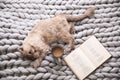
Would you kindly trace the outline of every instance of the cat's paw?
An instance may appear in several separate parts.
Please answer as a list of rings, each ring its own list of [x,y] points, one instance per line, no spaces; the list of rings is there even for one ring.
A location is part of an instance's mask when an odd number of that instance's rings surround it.
[[[40,66],[40,62],[37,60],[35,60],[32,64],[32,65],[34,68],[38,68]]]

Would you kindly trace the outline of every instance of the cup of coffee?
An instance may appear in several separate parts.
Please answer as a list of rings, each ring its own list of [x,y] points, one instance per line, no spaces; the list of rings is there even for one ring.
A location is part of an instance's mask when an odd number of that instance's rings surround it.
[[[58,45],[54,45],[56,46],[53,46],[52,51],[53,57],[54,55],[55,62],[59,65],[61,65],[62,61],[62,55],[64,54],[64,50],[62,46]]]

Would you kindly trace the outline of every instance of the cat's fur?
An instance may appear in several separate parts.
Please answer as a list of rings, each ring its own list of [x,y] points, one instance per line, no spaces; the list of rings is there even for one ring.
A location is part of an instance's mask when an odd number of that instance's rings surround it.
[[[34,62],[33,66],[36,67],[40,66],[40,64],[42,60],[45,56],[48,51],[49,51],[50,45],[53,42],[59,40],[64,42],[69,43],[68,46],[69,47],[65,50],[69,51],[74,48],[74,39],[72,35],[71,35],[74,31],[74,26],[73,21],[79,21],[84,19],[84,18],[92,16],[94,12],[94,8],[90,7],[91,8],[88,8],[84,14],[80,16],[76,16],[63,14],[57,15],[55,17],[44,20],[39,23],[29,32],[27,37],[25,39],[20,49],[20,50],[24,56],[32,58],[33,57],[37,59]]]

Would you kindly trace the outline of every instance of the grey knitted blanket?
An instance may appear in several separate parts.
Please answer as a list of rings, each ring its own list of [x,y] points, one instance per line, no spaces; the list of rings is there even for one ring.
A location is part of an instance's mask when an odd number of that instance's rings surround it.
[[[22,43],[27,34],[38,21],[43,20],[52,16],[59,13],[63,13],[72,14],[74,15],[81,14],[90,6],[96,7],[95,8],[95,14],[93,17],[85,19],[84,20],[80,22],[76,22],[75,25],[76,32],[73,36],[75,37],[75,44],[76,46],[81,44],[86,40],[87,40],[89,36],[94,35],[98,38],[98,39],[108,51],[112,54],[112,58],[111,58],[92,73],[84,80],[120,80],[120,28],[120,0],[0,0],[0,80],[78,80],[76,76],[75,75],[66,64],[62,64],[62,66],[57,65],[54,60],[53,57],[50,51],[48,54],[42,62],[41,66],[36,69],[31,66],[32,61],[27,59],[23,57],[19,51],[17,49]]]

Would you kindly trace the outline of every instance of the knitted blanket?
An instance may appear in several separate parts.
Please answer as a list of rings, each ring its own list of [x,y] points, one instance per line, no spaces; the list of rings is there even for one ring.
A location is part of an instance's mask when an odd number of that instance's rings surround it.
[[[112,58],[111,58],[106,62],[103,64],[87,77],[85,80],[120,80],[120,0],[0,0],[0,80],[78,80],[78,79],[68,66],[66,64],[62,64],[61,66],[56,64],[52,55],[50,51],[43,61],[42,60],[41,66],[36,69],[31,66],[31,64],[32,60],[29,60],[23,57],[22,55],[17,49],[22,43],[22,42],[27,35],[27,34],[35,25],[38,21],[46,19],[51,17],[55,15],[56,14],[63,13],[77,15],[77,14],[81,15],[89,6],[93,6],[95,9],[95,14],[92,18],[87,18],[82,21],[75,22],[75,26],[76,32],[73,36],[75,37],[75,44],[76,46],[81,44],[86,40],[87,40],[89,36],[94,35],[98,38],[98,39],[108,51],[112,54]]]

